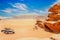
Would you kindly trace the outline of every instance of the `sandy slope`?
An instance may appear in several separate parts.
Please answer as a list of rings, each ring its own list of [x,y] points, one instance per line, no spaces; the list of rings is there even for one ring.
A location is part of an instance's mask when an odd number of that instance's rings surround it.
[[[36,40],[40,40],[41,37],[42,38],[46,38],[52,36],[50,35],[54,35],[52,33],[46,32],[40,28],[37,30],[33,30],[34,26],[36,20],[30,19],[10,19],[6,20],[1,20],[0,23],[0,32],[1,30],[2,29],[6,27],[14,29],[15,33],[16,34],[7,35],[1,32],[0,33],[0,40],[24,40],[25,37],[25,40],[31,40],[29,39]],[[42,40],[44,39],[41,39]],[[50,39],[49,38],[49,40],[50,40]]]

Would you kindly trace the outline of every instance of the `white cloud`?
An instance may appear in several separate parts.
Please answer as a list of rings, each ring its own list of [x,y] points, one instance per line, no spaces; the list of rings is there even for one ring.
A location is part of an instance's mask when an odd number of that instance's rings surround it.
[[[7,8],[4,10],[2,10],[3,12],[12,14],[16,15],[14,14],[19,14],[28,12],[27,7],[25,4],[21,3],[14,3],[16,4],[11,4],[12,7],[15,7],[13,8]]]
[[[17,16],[21,14],[33,14],[36,15],[34,14],[45,15],[47,13],[48,13],[46,8],[44,11],[42,10],[33,9],[33,12],[30,12],[27,6],[28,5],[26,5],[22,3],[17,3],[13,4],[9,4],[13,7],[15,8],[7,8],[4,10],[1,11],[5,12],[10,14],[8,15]]]
[[[24,4],[20,3],[16,3],[12,5],[12,6],[21,10],[26,10],[27,8],[28,7]]]
[[[56,2],[55,2],[50,6],[52,7],[54,5],[58,3],[59,4],[60,4],[60,0],[56,0]]]
[[[43,10],[40,10],[34,9],[34,12],[39,15],[43,16],[47,16],[49,12],[48,13],[48,8],[47,8]]]
[[[54,2],[51,6],[51,7],[56,4],[58,3],[56,2]]]
[[[60,0],[58,0],[56,1],[60,3]]]
[[[14,16],[14,15],[18,15],[20,12],[21,14],[20,10],[12,8],[7,8],[4,10],[0,10],[2,11],[9,15]]]
[[[39,12],[42,14],[46,14],[49,13],[48,10],[40,10]]]
[[[10,9],[4,9],[6,10],[2,10],[2,11],[7,13],[11,13],[13,11]]]
[[[0,16],[0,19],[5,19],[9,17],[6,17]]]
[[[35,12],[44,13],[48,13],[48,8],[47,8],[43,10],[38,10],[34,9]]]
[[[46,13],[44,11],[40,10],[40,13]]]

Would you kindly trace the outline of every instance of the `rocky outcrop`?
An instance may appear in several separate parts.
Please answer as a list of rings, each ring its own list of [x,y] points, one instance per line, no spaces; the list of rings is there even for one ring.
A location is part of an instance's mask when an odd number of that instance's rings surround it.
[[[48,14],[48,19],[46,20],[51,21],[56,21],[60,20],[60,4],[56,4],[48,10],[48,12],[52,12]]]
[[[42,21],[38,20],[37,20],[35,25],[36,25],[41,28],[43,28]]]
[[[48,14],[48,19],[45,21],[52,21],[57,22],[53,24],[49,23],[45,22],[47,23],[44,23],[45,28],[49,30],[50,31],[54,32],[55,33],[60,33],[60,20],[59,22],[60,18],[60,4],[56,4],[48,10],[48,12],[52,12]]]
[[[48,12],[52,12],[52,13],[56,14],[60,13],[60,4],[56,4],[52,6],[48,11]]]
[[[45,22],[44,25],[46,31],[49,31],[55,33],[60,33],[60,22],[57,22],[53,24]]]
[[[48,12],[52,12],[48,14],[48,19],[45,20],[45,22],[43,23],[43,25],[41,24],[42,23],[41,20],[40,21],[37,20],[37,22],[36,23],[38,23],[36,25],[38,25],[38,27],[43,28],[45,30],[50,32],[53,32],[53,33],[60,33],[60,4],[56,4],[48,10]],[[41,25],[42,25],[42,26]]]

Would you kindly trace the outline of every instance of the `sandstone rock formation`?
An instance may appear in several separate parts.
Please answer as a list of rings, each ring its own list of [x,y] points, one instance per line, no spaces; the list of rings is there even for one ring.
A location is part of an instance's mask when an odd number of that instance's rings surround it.
[[[56,4],[47,11],[52,13],[48,14],[48,19],[46,20],[51,21],[56,21],[60,20],[60,4]]]
[[[52,6],[48,11],[49,12],[54,12],[52,13],[56,14],[60,13],[60,4],[56,4]]]
[[[48,14],[48,19],[44,20],[47,21],[42,24],[44,25],[40,24],[43,23],[38,21],[36,25],[37,25],[47,31],[55,33],[60,33],[60,4],[56,4],[48,10],[48,12],[52,12]],[[52,23],[52,22],[56,22],[54,23]],[[50,22],[51,22],[50,24],[49,22]],[[42,26],[41,27],[41,25],[42,25]]]
[[[45,22],[44,25],[46,31],[48,31],[56,33],[60,33],[60,22],[57,22],[53,24]]]
[[[41,28],[43,28],[42,21],[38,20],[37,20],[35,25],[36,25]]]
[[[47,11],[52,13],[48,14],[48,18],[47,21],[55,21],[57,22],[53,24],[49,23],[44,23],[45,27],[47,27],[47,29],[53,32],[58,33],[60,33],[60,22],[58,22],[60,19],[60,4],[56,4]],[[48,29],[48,28],[49,28],[50,29]]]

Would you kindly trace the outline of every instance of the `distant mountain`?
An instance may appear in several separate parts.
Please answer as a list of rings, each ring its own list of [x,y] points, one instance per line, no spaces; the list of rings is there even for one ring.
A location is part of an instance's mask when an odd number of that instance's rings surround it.
[[[12,17],[15,19],[38,19],[39,17],[42,18],[44,16],[40,16],[37,14],[23,14],[21,15]]]
[[[31,14],[21,14],[23,15],[15,16],[12,18],[19,19],[35,19],[39,16],[35,14],[33,14],[35,15]]]

